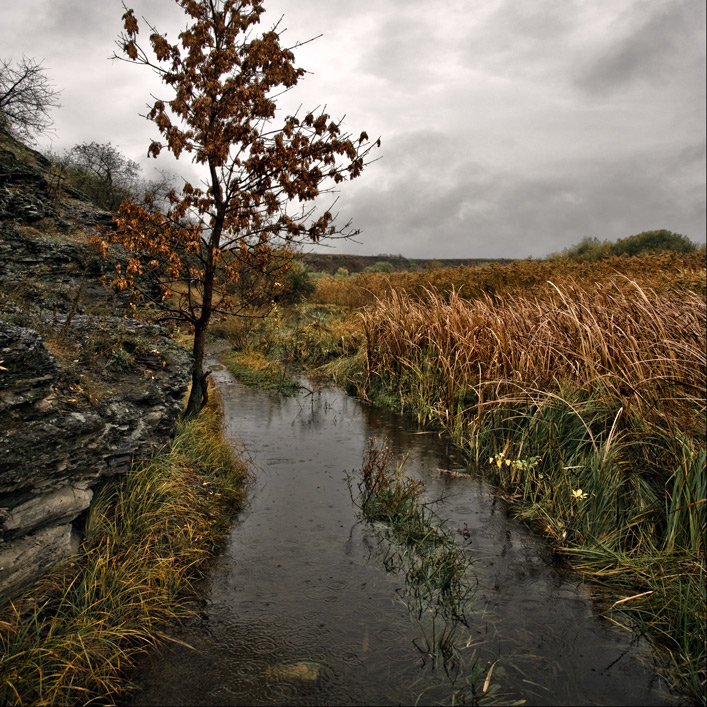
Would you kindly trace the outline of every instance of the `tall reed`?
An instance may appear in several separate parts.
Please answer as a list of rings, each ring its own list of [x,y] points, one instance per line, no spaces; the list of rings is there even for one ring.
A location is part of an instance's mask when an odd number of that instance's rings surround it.
[[[624,402],[624,419],[638,408],[642,414],[696,433],[694,413],[704,410],[706,354],[704,332],[705,298],[691,292],[669,293],[647,292],[631,281],[616,280],[587,286],[575,281],[567,283],[562,290],[548,282],[542,298],[516,295],[463,300],[455,290],[446,298],[431,290],[423,301],[395,292],[363,314],[369,371],[381,379],[404,381],[412,377],[411,390],[423,385],[418,394],[426,400],[435,399],[435,416],[446,421],[459,412],[483,415],[489,405],[534,400],[569,384],[588,393],[598,388]]]
[[[648,288],[621,273],[605,274],[601,280],[562,277],[560,285],[549,281],[527,293],[509,292],[464,299],[456,289],[444,293],[428,289],[423,296],[393,290],[362,313],[367,359],[367,396],[384,398],[425,421],[446,427],[462,447],[489,472],[517,507],[518,514],[543,530],[558,550],[582,570],[637,598],[619,606],[637,616],[672,657],[683,688],[695,696],[705,679],[705,614],[704,565],[707,518],[704,421],[706,393],[705,296],[687,287]]]

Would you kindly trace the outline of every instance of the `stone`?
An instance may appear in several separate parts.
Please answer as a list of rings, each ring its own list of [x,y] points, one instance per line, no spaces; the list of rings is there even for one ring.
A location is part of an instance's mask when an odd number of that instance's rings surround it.
[[[148,455],[169,441],[179,414],[189,378],[191,357],[158,327],[142,322],[131,322],[125,327],[122,319],[110,318],[107,324],[112,333],[144,337],[163,364],[152,361],[154,372],[147,377],[140,371],[107,372],[99,360],[106,387],[101,398],[94,403],[74,398],[75,375],[66,371],[45,347],[39,332],[0,321],[0,350],[6,371],[0,371],[0,553],[4,569],[0,573],[0,597],[7,596],[70,555],[77,539],[69,537],[67,529],[89,506],[94,490],[103,480],[129,471],[133,459]],[[78,338],[86,322],[78,320]],[[60,535],[49,531],[62,528]]]
[[[25,534],[40,526],[44,526],[49,524],[58,525],[63,524],[75,518],[85,509],[89,506],[93,493],[90,489],[79,489],[67,486],[37,495],[6,512],[0,526],[4,533],[21,529]]]
[[[45,348],[37,332],[0,320],[0,360],[4,370],[0,370],[0,413],[4,413],[9,408],[30,403],[36,403],[49,394],[50,384],[58,376],[59,368],[55,359]]]
[[[76,544],[72,537],[73,529],[71,523],[44,528],[33,534],[29,534],[10,544],[0,543],[0,585],[3,595],[11,596],[36,579],[43,572],[38,572],[37,568],[49,569],[75,552]]]
[[[267,681],[275,682],[291,680],[314,681],[318,679],[321,671],[321,664],[313,661],[298,661],[296,662],[280,663],[269,666],[265,671],[264,676]]]

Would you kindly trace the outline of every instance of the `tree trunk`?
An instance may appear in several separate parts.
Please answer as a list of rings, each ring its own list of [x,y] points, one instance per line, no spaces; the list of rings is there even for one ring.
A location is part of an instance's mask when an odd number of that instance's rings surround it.
[[[200,411],[206,402],[207,398],[208,377],[210,371],[204,373],[203,366],[207,325],[199,323],[195,326],[193,350],[193,355],[194,359],[192,371],[192,385],[190,394],[184,414],[185,418],[195,415]]]
[[[192,374],[192,386],[184,417],[190,417],[198,413],[206,403],[208,397],[207,388],[208,384],[207,379],[210,372],[204,373],[203,368],[206,336],[212,311],[215,272],[214,261],[214,252],[219,246],[225,213],[224,208],[221,203],[221,189],[214,166],[211,167],[214,194],[217,195],[216,201],[218,207],[210,237],[209,242],[204,244],[204,258],[203,289],[201,293],[201,314],[195,325],[193,351],[194,360]]]

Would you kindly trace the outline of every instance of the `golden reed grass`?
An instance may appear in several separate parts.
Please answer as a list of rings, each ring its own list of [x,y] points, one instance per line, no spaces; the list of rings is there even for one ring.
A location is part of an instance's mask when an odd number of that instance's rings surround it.
[[[313,300],[323,304],[335,304],[348,307],[363,307],[387,296],[393,291],[404,292],[411,297],[424,298],[429,289],[445,295],[453,290],[468,300],[486,294],[492,295],[519,291],[527,296],[544,287],[546,282],[551,280],[561,287],[566,279],[587,282],[610,279],[619,273],[645,287],[661,290],[678,287],[705,293],[705,250],[689,254],[665,253],[660,255],[639,257],[612,257],[596,262],[579,263],[561,259],[537,261],[526,260],[505,264],[493,263],[478,267],[446,268],[415,273],[409,272],[382,274],[363,273],[346,278],[334,277],[321,278],[317,282],[317,290]]]
[[[630,404],[645,401],[653,404],[658,396],[663,406],[677,413],[690,405],[705,406],[705,298],[691,291],[655,293],[621,276],[605,282],[581,282],[564,277],[562,289],[548,281],[535,297],[519,294],[485,295],[473,300],[463,299],[456,290],[445,296],[430,290],[424,299],[395,291],[362,314],[366,334],[369,371],[390,377],[424,371],[440,384],[439,403],[451,413],[462,389],[476,389],[478,412],[493,401],[517,397],[529,391],[551,391],[566,383],[582,388],[600,383]]]

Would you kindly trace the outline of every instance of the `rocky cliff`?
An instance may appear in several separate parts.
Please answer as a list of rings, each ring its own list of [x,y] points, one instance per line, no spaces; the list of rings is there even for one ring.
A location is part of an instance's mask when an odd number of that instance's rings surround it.
[[[88,244],[98,225],[110,225],[111,217],[56,182],[44,157],[2,133],[0,137],[0,597],[8,597],[76,550],[81,537],[82,520],[97,485],[108,477],[126,472],[133,458],[146,455],[169,440],[186,390],[191,357],[165,331],[131,309],[126,299],[107,290],[101,282],[102,275],[113,268]]]

